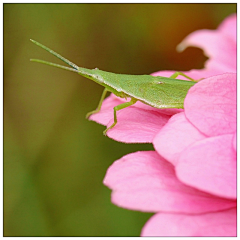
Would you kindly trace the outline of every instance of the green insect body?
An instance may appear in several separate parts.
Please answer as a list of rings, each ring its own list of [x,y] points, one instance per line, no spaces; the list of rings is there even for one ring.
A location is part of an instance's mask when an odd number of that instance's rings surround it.
[[[30,59],[33,61],[42,63],[64,69],[76,72],[82,76],[88,78],[105,87],[97,109],[87,114],[87,118],[92,114],[100,111],[102,103],[108,91],[111,92],[117,96],[123,98],[131,98],[131,100],[114,107],[114,123],[108,128],[104,132],[105,135],[107,131],[115,126],[117,122],[117,117],[116,112],[122,109],[132,105],[139,101],[156,108],[183,108],[184,100],[188,91],[196,82],[196,81],[182,73],[177,72],[169,78],[165,77],[146,75],[137,75],[117,74],[104,71],[97,69],[88,69],[79,67],[47,47],[31,39],[32,42],[46,50],[72,67],[72,68],[67,67],[57,64],[35,59]],[[189,81],[175,79],[178,75],[182,75],[192,81]]]

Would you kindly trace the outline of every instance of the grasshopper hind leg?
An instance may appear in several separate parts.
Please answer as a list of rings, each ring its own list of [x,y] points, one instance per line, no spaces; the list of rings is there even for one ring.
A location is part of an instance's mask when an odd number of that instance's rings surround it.
[[[188,76],[181,72],[175,72],[174,74],[169,77],[172,78],[176,79],[179,75],[183,76],[188,79],[194,82],[198,82],[197,81]]]

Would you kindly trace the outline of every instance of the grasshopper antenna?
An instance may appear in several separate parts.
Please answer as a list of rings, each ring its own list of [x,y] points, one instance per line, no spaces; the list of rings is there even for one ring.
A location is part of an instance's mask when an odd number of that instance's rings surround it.
[[[30,59],[30,61],[35,62],[41,63],[52,66],[60,68],[66,70],[75,72],[79,73],[79,71],[73,68],[68,67],[61,65],[46,61],[38,59]]]
[[[79,67],[75,64],[70,61],[59,54],[55,52],[49,48],[38,42],[34,40],[30,39],[30,41],[31,41],[38,46],[39,46],[45,50],[52,54],[67,64],[76,70],[79,70]],[[39,62],[44,63],[48,63],[46,64],[50,65],[49,62],[45,62],[40,60],[35,59],[31,59],[31,61]],[[51,64],[52,65],[58,67],[61,65],[55,64],[57,65]],[[69,68],[68,69],[69,71]]]

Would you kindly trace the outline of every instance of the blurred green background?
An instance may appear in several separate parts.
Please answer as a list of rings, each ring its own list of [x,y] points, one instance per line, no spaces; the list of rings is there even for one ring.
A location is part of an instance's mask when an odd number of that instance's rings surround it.
[[[182,53],[177,53],[175,49],[177,44],[192,31],[204,28],[215,29],[224,18],[236,11],[236,4],[4,4],[4,236],[139,236],[142,227],[152,213],[137,212],[119,208],[111,203],[110,198],[111,191],[102,184],[106,170],[114,161],[131,152],[152,149],[151,144],[129,144],[119,143],[103,136],[102,132],[105,127],[85,119],[86,113],[96,108],[103,89],[104,88],[74,73],[31,62],[29,58],[38,58],[59,63],[61,62],[29,41],[30,37],[46,45],[82,67],[99,69],[117,73],[146,74],[161,70],[188,70],[194,68],[202,68],[206,59],[200,49],[189,48]]]

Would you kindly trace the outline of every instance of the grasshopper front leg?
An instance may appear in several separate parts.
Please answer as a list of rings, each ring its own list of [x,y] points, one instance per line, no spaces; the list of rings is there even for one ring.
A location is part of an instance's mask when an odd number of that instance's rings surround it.
[[[107,131],[112,128],[117,124],[117,113],[116,115],[117,111],[118,111],[125,108],[130,106],[136,103],[137,101],[138,100],[134,98],[130,98],[132,99],[128,102],[126,102],[116,106],[117,107],[112,108],[114,109],[114,123],[103,132],[104,135],[106,136]]]
[[[86,116],[87,120],[90,116],[91,115],[95,113],[98,113],[101,109],[102,103],[105,98],[106,95],[109,90],[106,88],[105,88],[100,99],[98,106],[96,109],[97,110],[94,110],[86,114]]]

